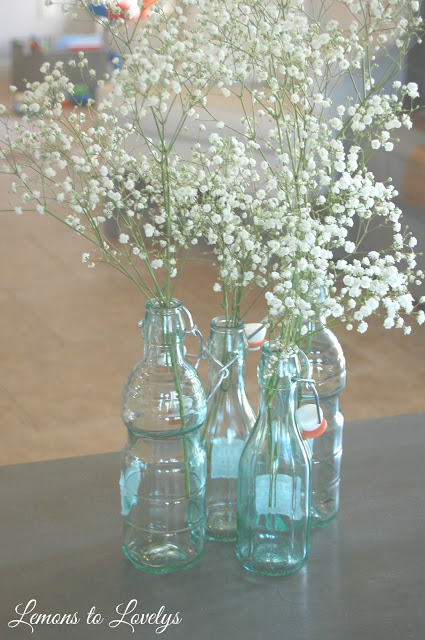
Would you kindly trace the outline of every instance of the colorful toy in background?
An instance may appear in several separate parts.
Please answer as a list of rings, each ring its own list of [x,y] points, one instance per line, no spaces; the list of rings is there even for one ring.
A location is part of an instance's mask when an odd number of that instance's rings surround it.
[[[139,19],[146,20],[149,16],[152,4],[156,4],[158,0],[144,0],[142,9],[138,4],[138,0],[118,0],[115,5],[115,9],[108,8],[103,4],[89,4],[89,10],[95,15],[101,17],[106,17],[111,21],[115,21],[121,18],[122,19],[131,21],[135,21]]]
[[[87,5],[90,12],[99,17],[108,17],[108,11],[104,4],[91,4],[93,3]]]
[[[144,0],[142,13],[141,14],[141,19],[145,21],[148,17],[150,13],[151,9],[151,5],[157,3],[157,0]]]
[[[141,9],[138,4],[136,0],[119,0],[116,4],[114,9],[108,9],[108,17],[111,21],[116,20],[120,18],[127,20],[133,21],[139,19],[141,15]],[[116,11],[121,8],[120,12]]]
[[[117,52],[111,52],[108,56],[108,60],[112,67],[119,70],[122,68],[123,64],[123,59],[121,55]]]
[[[29,50],[32,52],[38,52],[43,53],[48,50],[46,49],[48,48],[46,43],[39,37],[35,35],[31,35],[29,38],[28,43]]]
[[[72,95],[68,94],[66,98],[62,103],[63,108],[69,107],[76,106],[86,106],[89,100],[94,98],[93,94],[87,85],[81,84],[75,84],[74,87],[74,91]]]
[[[104,47],[102,36],[97,34],[69,34],[71,35],[66,35],[59,38],[56,43],[56,51],[63,51],[78,52],[81,51],[85,52],[92,51],[100,51]]]

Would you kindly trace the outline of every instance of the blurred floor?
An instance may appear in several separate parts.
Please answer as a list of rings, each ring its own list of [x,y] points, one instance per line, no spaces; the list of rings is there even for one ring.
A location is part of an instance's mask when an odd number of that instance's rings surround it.
[[[81,263],[81,253],[86,249],[82,240],[46,216],[0,213],[0,305],[1,313],[0,368],[1,464],[103,452],[122,448],[126,435],[120,417],[120,398],[122,386],[129,371],[142,354],[142,342],[137,324],[144,314],[144,300],[134,285],[109,267],[101,266],[91,270]],[[410,337],[397,330],[385,331],[377,321],[372,321],[368,332],[363,335],[343,329],[338,330],[348,361],[348,383],[342,398],[342,408],[347,421],[359,419],[425,411],[425,327],[415,327]],[[220,296],[211,292],[215,274],[208,263],[188,263],[177,295],[192,312],[201,331],[206,335],[210,318],[220,314]],[[255,406],[257,398],[255,369],[258,359],[258,351],[249,355],[247,382],[249,394]],[[0,176],[0,210],[9,209],[6,176]],[[249,315],[248,322],[261,318],[264,307],[261,302]],[[0,102],[5,100],[5,82],[0,82]],[[205,366],[201,372],[205,380]]]

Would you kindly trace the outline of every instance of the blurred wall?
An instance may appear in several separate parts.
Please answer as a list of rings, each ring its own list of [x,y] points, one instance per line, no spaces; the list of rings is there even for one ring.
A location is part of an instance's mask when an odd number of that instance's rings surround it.
[[[33,35],[43,38],[57,38],[66,33],[82,33],[93,32],[95,28],[95,22],[86,14],[79,16],[79,21],[73,21],[70,16],[64,14],[62,8],[62,0],[56,0],[54,5],[46,7],[43,0],[15,0],[11,2],[7,0],[0,0],[0,6],[2,10],[0,22],[0,65],[5,66],[11,62],[11,40],[16,39],[26,40]]]

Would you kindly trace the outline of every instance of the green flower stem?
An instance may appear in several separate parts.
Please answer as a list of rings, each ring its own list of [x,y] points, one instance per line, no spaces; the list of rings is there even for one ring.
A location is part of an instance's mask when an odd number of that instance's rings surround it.
[[[174,381],[178,399],[181,423],[181,428],[183,445],[184,457],[185,481],[186,498],[190,498],[190,481],[189,458],[187,435],[185,434],[186,418],[182,392],[179,375],[179,372],[176,355],[174,339],[174,334],[167,332],[166,335],[167,344],[169,348]]]

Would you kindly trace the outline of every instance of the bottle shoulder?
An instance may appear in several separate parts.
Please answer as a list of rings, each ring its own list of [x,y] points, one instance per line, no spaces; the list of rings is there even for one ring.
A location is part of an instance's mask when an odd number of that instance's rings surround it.
[[[322,387],[322,392],[326,394],[331,393],[338,393],[345,387],[346,381],[346,358],[342,347],[336,335],[330,330],[325,327],[323,330],[313,335],[306,345],[306,354],[309,360],[311,367],[311,377],[315,379],[318,392],[320,393],[320,387]]]
[[[177,366],[177,378],[175,374],[175,369],[160,362],[147,361],[143,359],[136,364],[131,371],[124,385],[122,395],[122,418],[124,423],[129,429],[142,432],[158,432],[190,429],[200,427],[205,420],[206,410],[206,397],[203,384],[196,370],[190,365],[186,367]]]
[[[246,447],[263,453],[268,456],[270,455],[270,446],[273,441],[278,455],[287,455],[288,452],[299,447],[304,450],[305,447],[299,430],[294,419],[286,420],[273,419],[271,425],[266,410],[260,410],[259,414],[256,420],[247,443]]]

